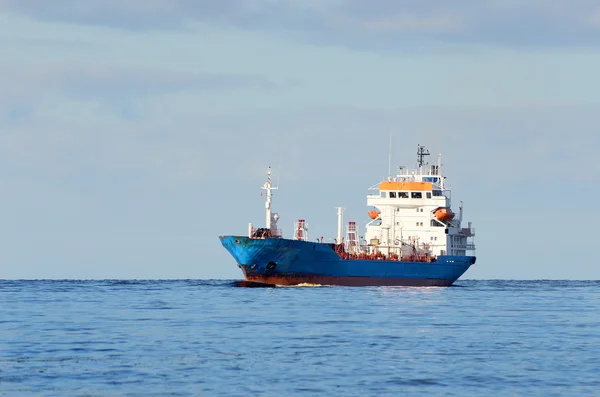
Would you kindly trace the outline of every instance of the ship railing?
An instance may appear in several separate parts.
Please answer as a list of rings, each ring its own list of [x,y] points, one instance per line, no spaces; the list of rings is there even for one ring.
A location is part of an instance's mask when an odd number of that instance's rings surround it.
[[[271,228],[271,237],[275,237],[280,238],[282,237],[282,231],[281,229]]]
[[[457,244],[453,245],[452,249],[465,250],[475,250],[475,244],[473,243],[469,243],[465,244]]]
[[[421,172],[419,169],[408,169],[406,168],[398,169],[396,173],[397,176],[417,176],[421,175],[426,176],[439,176],[441,175],[438,168],[434,171],[430,168],[426,168],[424,166]]]
[[[461,228],[459,232],[459,234],[469,237],[471,236],[475,236],[475,228]]]
[[[417,253],[406,255],[402,255],[395,253],[386,253],[379,251],[373,253],[361,252],[346,252],[341,245],[337,245],[334,250],[342,259],[349,260],[370,260],[374,261],[381,260],[385,260],[403,262],[434,262],[437,260],[437,256],[426,253]],[[388,248],[392,249],[394,247],[378,247],[381,248]]]
[[[437,256],[428,251],[414,248],[410,254],[402,253],[401,246],[396,245],[392,246],[387,246],[359,244],[347,247],[347,243],[337,244],[333,247],[335,252],[343,259],[348,260],[386,260],[408,262],[436,262]],[[373,248],[376,250],[370,251],[368,248]],[[402,246],[409,246],[403,243]]]

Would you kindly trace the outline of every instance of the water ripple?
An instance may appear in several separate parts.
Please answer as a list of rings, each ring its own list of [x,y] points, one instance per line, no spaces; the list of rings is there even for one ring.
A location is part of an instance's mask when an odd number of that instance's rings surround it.
[[[0,281],[0,396],[246,396],[315,395],[370,396],[422,395],[465,396],[496,395],[578,396],[595,395],[600,388],[600,317],[600,281],[503,280],[461,281],[452,288],[377,287],[358,288],[334,287],[258,288],[229,280],[83,280]]]

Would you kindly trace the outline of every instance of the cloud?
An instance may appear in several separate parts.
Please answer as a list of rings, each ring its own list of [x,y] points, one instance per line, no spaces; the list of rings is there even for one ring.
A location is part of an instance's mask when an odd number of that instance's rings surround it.
[[[363,27],[368,30],[379,31],[451,31],[458,27],[460,22],[455,18],[449,15],[415,16],[417,15],[399,15],[391,17],[385,17],[368,20],[363,23]]]
[[[55,2],[32,0],[0,0],[0,9],[6,12],[23,14],[40,20],[75,23],[86,25],[95,25],[133,29],[171,29],[179,26],[184,15],[175,15],[179,5],[175,1],[170,5],[168,1],[154,0],[121,2],[113,0],[84,2],[80,2],[76,0],[66,0]]]
[[[592,28],[596,29],[600,29],[600,7],[599,7],[592,13],[591,14],[589,18],[589,24]]]
[[[81,177],[87,175],[97,178],[103,177],[117,181],[134,176],[133,179],[143,181],[151,179],[157,182],[171,182],[184,183],[201,180],[208,169],[205,163],[206,157],[210,155],[210,149],[204,145],[205,134],[190,123],[177,125],[177,131],[162,128],[163,122],[157,126],[149,122],[141,122],[131,123],[123,121],[95,122],[64,120],[46,117],[35,117],[27,123],[12,125],[0,131],[0,152],[3,164],[13,170],[11,178],[22,172],[32,172],[32,178],[43,180],[52,180],[59,185],[62,180],[71,180],[74,185],[87,183]]]
[[[0,87],[5,91],[26,90],[31,87],[44,91],[58,91],[71,95],[79,96],[130,95],[157,95],[189,90],[197,90],[210,91],[255,86],[266,88],[271,85],[263,76],[254,75],[184,72],[180,71],[145,69],[134,68],[128,69],[109,66],[61,64],[42,64],[17,70],[10,68],[2,68],[0,78]]]
[[[282,169],[284,177],[304,185],[339,162],[349,165],[351,171],[339,176],[341,184],[363,179],[365,186],[387,169],[389,130],[394,133],[394,164],[413,166],[416,143],[425,144],[435,153],[442,151],[453,169],[453,180],[474,178],[480,181],[479,186],[510,185],[531,181],[531,174],[522,170],[541,170],[536,176],[537,183],[550,183],[557,178],[580,178],[572,171],[581,167],[590,173],[580,177],[597,181],[600,170],[593,151],[585,150],[598,144],[594,127],[597,123],[598,107],[522,106],[510,108],[476,109],[421,107],[402,109],[329,108],[281,111],[274,114],[270,111],[243,113],[200,111],[193,116],[174,119],[168,115],[160,115],[150,120],[140,120],[132,123],[120,120],[107,121],[67,120],[37,116],[28,122],[0,130],[0,158],[9,169],[34,169],[40,175],[74,175],[84,171],[92,175],[104,174],[113,176],[135,174],[141,178],[195,183],[206,180],[213,172],[219,179],[223,175],[233,175],[242,180],[257,168],[260,177],[268,164]],[[337,193],[337,183],[327,187]]]
[[[269,83],[261,76],[208,73],[195,73],[145,69],[120,69],[91,66],[74,68],[59,66],[61,67],[46,69],[37,75],[41,78],[47,79],[60,87],[64,92],[76,96],[89,97],[118,95],[122,96],[157,95],[192,90],[211,91],[252,86],[267,87]]]
[[[134,31],[153,30],[180,30],[198,22],[256,30],[275,31],[307,42],[370,49],[402,49],[415,48],[432,43],[506,46],[511,47],[554,46],[598,46],[600,39],[597,2],[593,0],[557,1],[535,0],[510,1],[502,0],[489,0],[484,2],[432,0],[426,2],[406,0],[382,0],[367,2],[360,0],[334,0],[295,2],[264,0],[132,0],[125,2],[114,0],[98,0],[83,2],[72,0],[53,2],[30,0],[0,0],[0,11],[22,14],[41,20],[104,26]]]
[[[42,64],[18,69],[7,67],[0,67],[0,90],[3,94],[0,98],[0,108],[5,110],[0,112],[0,121],[4,112],[6,118],[14,119],[30,113],[35,105],[49,99],[63,98],[98,102],[118,106],[121,110],[135,107],[133,102],[152,96],[157,96],[187,91],[204,91],[209,92],[250,88],[269,88],[273,85],[262,76],[254,75],[209,73],[146,69],[131,69],[85,64]]]
[[[91,49],[95,46],[90,42],[78,40],[62,40],[43,38],[19,37],[14,38],[0,38],[0,43],[5,44],[15,44],[20,46],[33,47],[66,48],[80,50],[87,50]]]

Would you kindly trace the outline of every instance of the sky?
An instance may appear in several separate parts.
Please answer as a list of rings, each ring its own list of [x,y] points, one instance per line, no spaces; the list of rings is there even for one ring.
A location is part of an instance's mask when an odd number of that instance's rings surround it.
[[[259,196],[267,167],[272,165],[279,188],[272,203],[284,233],[290,236],[294,220],[307,219],[310,238],[336,236],[336,206],[346,207],[345,217],[363,228],[367,221],[366,190],[387,176],[390,133],[394,165],[415,166],[417,144],[425,145],[433,154],[442,153],[455,210],[463,200],[465,221],[473,221],[478,261],[462,278],[471,279],[600,279],[596,247],[600,216],[593,201],[600,193],[600,169],[595,151],[600,147],[600,2],[588,0],[488,0],[484,1],[328,0],[295,2],[280,0],[88,0],[0,0],[0,247],[0,279],[106,279],[241,278],[241,271],[219,242],[218,235],[246,233],[249,221],[258,226],[264,222],[264,197]]]

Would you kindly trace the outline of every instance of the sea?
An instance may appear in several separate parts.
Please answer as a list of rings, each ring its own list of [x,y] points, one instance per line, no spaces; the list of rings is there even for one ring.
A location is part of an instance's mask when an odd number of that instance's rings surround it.
[[[312,286],[251,288],[235,280],[105,280],[99,281],[43,280],[35,281],[0,281],[0,396],[462,396],[600,396],[600,281],[570,281],[460,280],[450,288]]]

